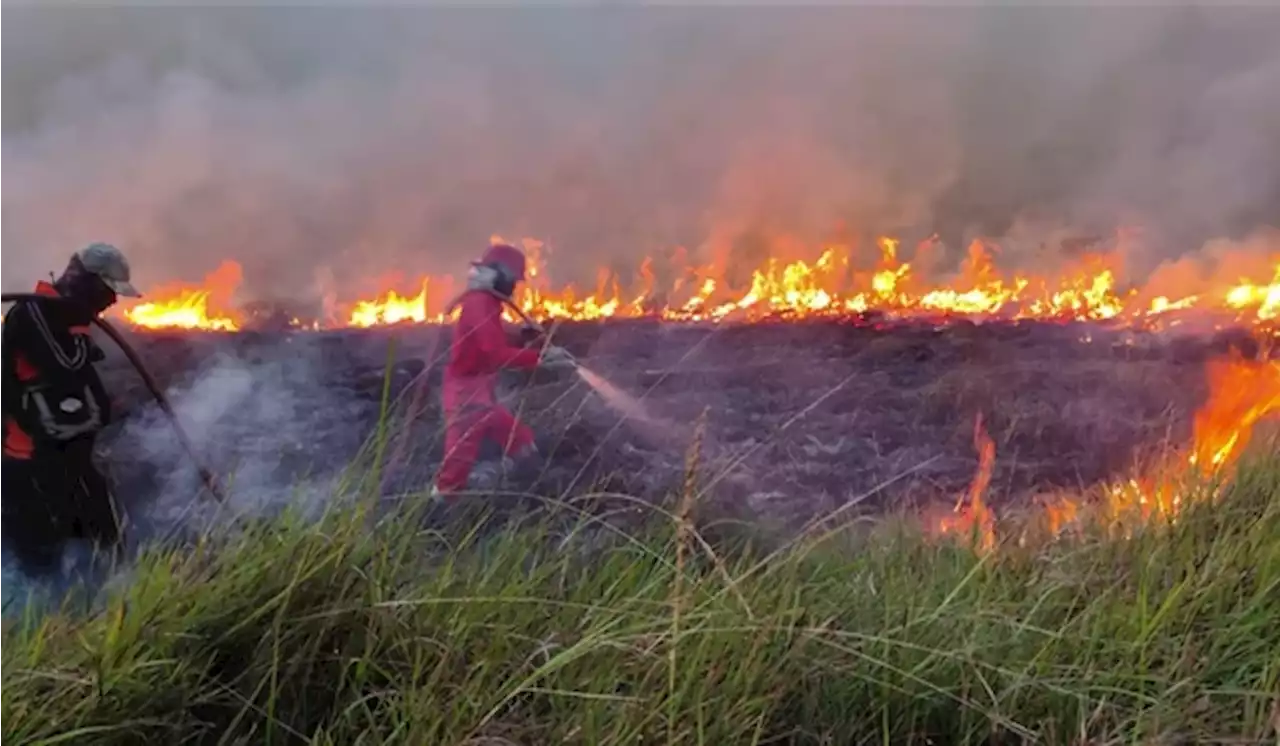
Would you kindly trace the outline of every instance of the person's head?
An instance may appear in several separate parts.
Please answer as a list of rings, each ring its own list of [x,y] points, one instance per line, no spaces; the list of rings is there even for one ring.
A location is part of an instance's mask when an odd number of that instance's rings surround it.
[[[477,263],[490,268],[495,272],[493,290],[507,297],[512,297],[518,284],[525,279],[526,261],[524,254],[519,249],[507,244],[496,244],[489,247]]]
[[[130,281],[130,267],[122,253],[114,246],[103,243],[94,243],[76,252],[70,260],[66,269],[55,283],[63,296],[77,301],[95,314],[103,312],[117,301],[118,296],[142,297]]]

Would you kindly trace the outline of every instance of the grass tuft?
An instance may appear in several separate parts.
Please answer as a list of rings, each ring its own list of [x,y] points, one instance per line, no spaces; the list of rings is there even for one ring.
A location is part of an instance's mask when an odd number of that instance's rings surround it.
[[[750,540],[710,541],[692,525],[696,454],[682,496],[641,530],[621,537],[586,518],[568,534],[550,518],[486,527],[482,520],[454,520],[435,530],[411,507],[379,521],[350,505],[312,522],[291,514],[185,551],[149,551],[99,609],[6,623],[3,639],[3,737],[5,743],[385,744],[940,743],[1274,742],[1280,665],[1280,461],[1273,455],[1246,461],[1218,500],[1195,503],[1173,523],[1121,536],[1100,522],[1059,537],[976,552],[962,541],[930,538],[903,521],[831,531],[768,547]]]

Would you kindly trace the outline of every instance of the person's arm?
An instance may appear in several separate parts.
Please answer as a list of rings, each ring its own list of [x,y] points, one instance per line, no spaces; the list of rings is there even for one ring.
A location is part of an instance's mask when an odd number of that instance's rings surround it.
[[[470,330],[477,347],[491,367],[528,370],[538,367],[540,359],[540,350],[536,348],[525,348],[512,346],[509,342],[501,321],[501,313],[488,313],[481,316]],[[468,331],[460,328],[460,332]]]
[[[102,425],[105,426],[113,422],[114,412],[114,403],[107,392],[100,376],[94,367],[88,366],[81,374],[92,394],[99,404]]]
[[[89,336],[87,328],[73,330],[69,333],[58,329],[56,319],[50,319],[50,309],[41,301],[22,302],[12,310],[6,322],[6,343],[14,343],[39,371],[41,375],[65,379],[83,375],[85,371],[96,377],[92,367],[97,351]]]

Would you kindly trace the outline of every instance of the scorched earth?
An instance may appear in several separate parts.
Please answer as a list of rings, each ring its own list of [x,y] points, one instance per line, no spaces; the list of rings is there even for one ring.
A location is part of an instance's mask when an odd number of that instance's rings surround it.
[[[553,496],[624,494],[658,500],[679,486],[696,422],[704,411],[702,502],[726,514],[795,525],[855,502],[862,508],[933,504],[935,528],[991,527],[994,514],[1035,505],[1059,528],[1090,493],[1122,512],[1173,514],[1178,506],[1161,503],[1163,488],[1144,476],[1171,458],[1183,469],[1214,470],[1239,456],[1255,424],[1280,407],[1280,366],[1259,330],[1173,335],[1084,323],[886,321],[865,316],[797,322],[677,325],[651,319],[561,323],[552,334],[593,370],[643,403],[643,417],[624,417],[576,376],[509,375],[504,388],[507,401],[535,428],[546,463],[539,471],[508,476],[504,490]],[[343,470],[379,432],[384,393],[394,412],[381,453],[385,465],[378,488],[386,499],[421,498],[440,459],[442,426],[438,400],[439,358],[447,348],[448,327],[413,324],[373,329],[223,333],[134,331],[136,345],[166,388],[210,465],[227,480],[234,506],[253,511],[298,500],[327,505]],[[200,486],[159,415],[144,406],[105,438],[106,458],[134,521],[150,533],[188,518]],[[106,370],[108,386],[141,405],[146,393],[123,361],[112,355]]]
[[[624,417],[577,376],[507,375],[505,397],[537,431],[546,462],[540,472],[508,475],[506,489],[552,496],[617,493],[657,499],[678,485],[696,420],[706,411],[702,443],[704,503],[730,514],[798,523],[853,503],[867,507],[945,503],[937,529],[979,527],[989,536],[997,512],[1036,503],[1056,529],[1071,520],[1080,499],[1102,499],[1116,512],[1176,514],[1169,487],[1148,475],[1215,474],[1240,455],[1256,425],[1280,407],[1280,367],[1269,351],[1280,309],[1280,257],[1253,257],[1252,274],[1194,290],[1154,279],[1145,286],[1119,286],[1125,236],[1109,249],[1064,252],[1075,257],[1044,276],[1000,272],[992,259],[1000,248],[974,240],[953,278],[929,283],[914,265],[937,247],[927,240],[904,262],[896,238],[879,238],[866,258],[847,246],[827,246],[812,261],[769,258],[747,272],[724,257],[704,266],[689,263],[683,251],[646,259],[627,277],[602,269],[592,291],[550,283],[544,243],[526,239],[531,279],[516,300],[527,313],[557,325],[553,335],[605,380],[643,404]],[[331,502],[336,480],[372,437],[380,446],[379,492],[410,496],[428,487],[442,449],[437,366],[447,347],[446,301],[457,291],[453,278],[424,276],[411,283],[418,291],[379,291],[362,300],[326,295],[318,307],[236,303],[243,269],[228,261],[197,285],[162,286],[121,314],[209,461],[246,511],[299,500],[319,506]],[[110,465],[135,522],[168,524],[189,516],[197,486],[190,466],[132,372],[113,354],[106,376],[136,411],[104,439]]]

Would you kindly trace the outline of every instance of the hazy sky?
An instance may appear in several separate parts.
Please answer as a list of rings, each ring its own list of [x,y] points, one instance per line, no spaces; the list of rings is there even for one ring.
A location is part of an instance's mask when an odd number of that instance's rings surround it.
[[[676,9],[347,9],[5,8],[3,20],[3,267],[6,289],[24,287],[90,240],[116,241],[131,257],[140,284],[200,276],[228,257],[245,263],[246,284],[304,294],[324,267],[345,283],[398,268],[407,274],[455,271],[495,234],[549,238],[556,252],[551,272],[562,279],[586,279],[611,258],[632,267],[642,254],[679,243],[706,257],[743,243],[743,235],[788,235],[804,240],[894,232],[911,241],[937,231],[956,250],[976,232],[1021,243],[1139,224],[1146,229],[1137,264],[1198,249],[1212,238],[1241,237],[1263,224],[1280,225],[1280,11],[1269,9],[764,8]]]

